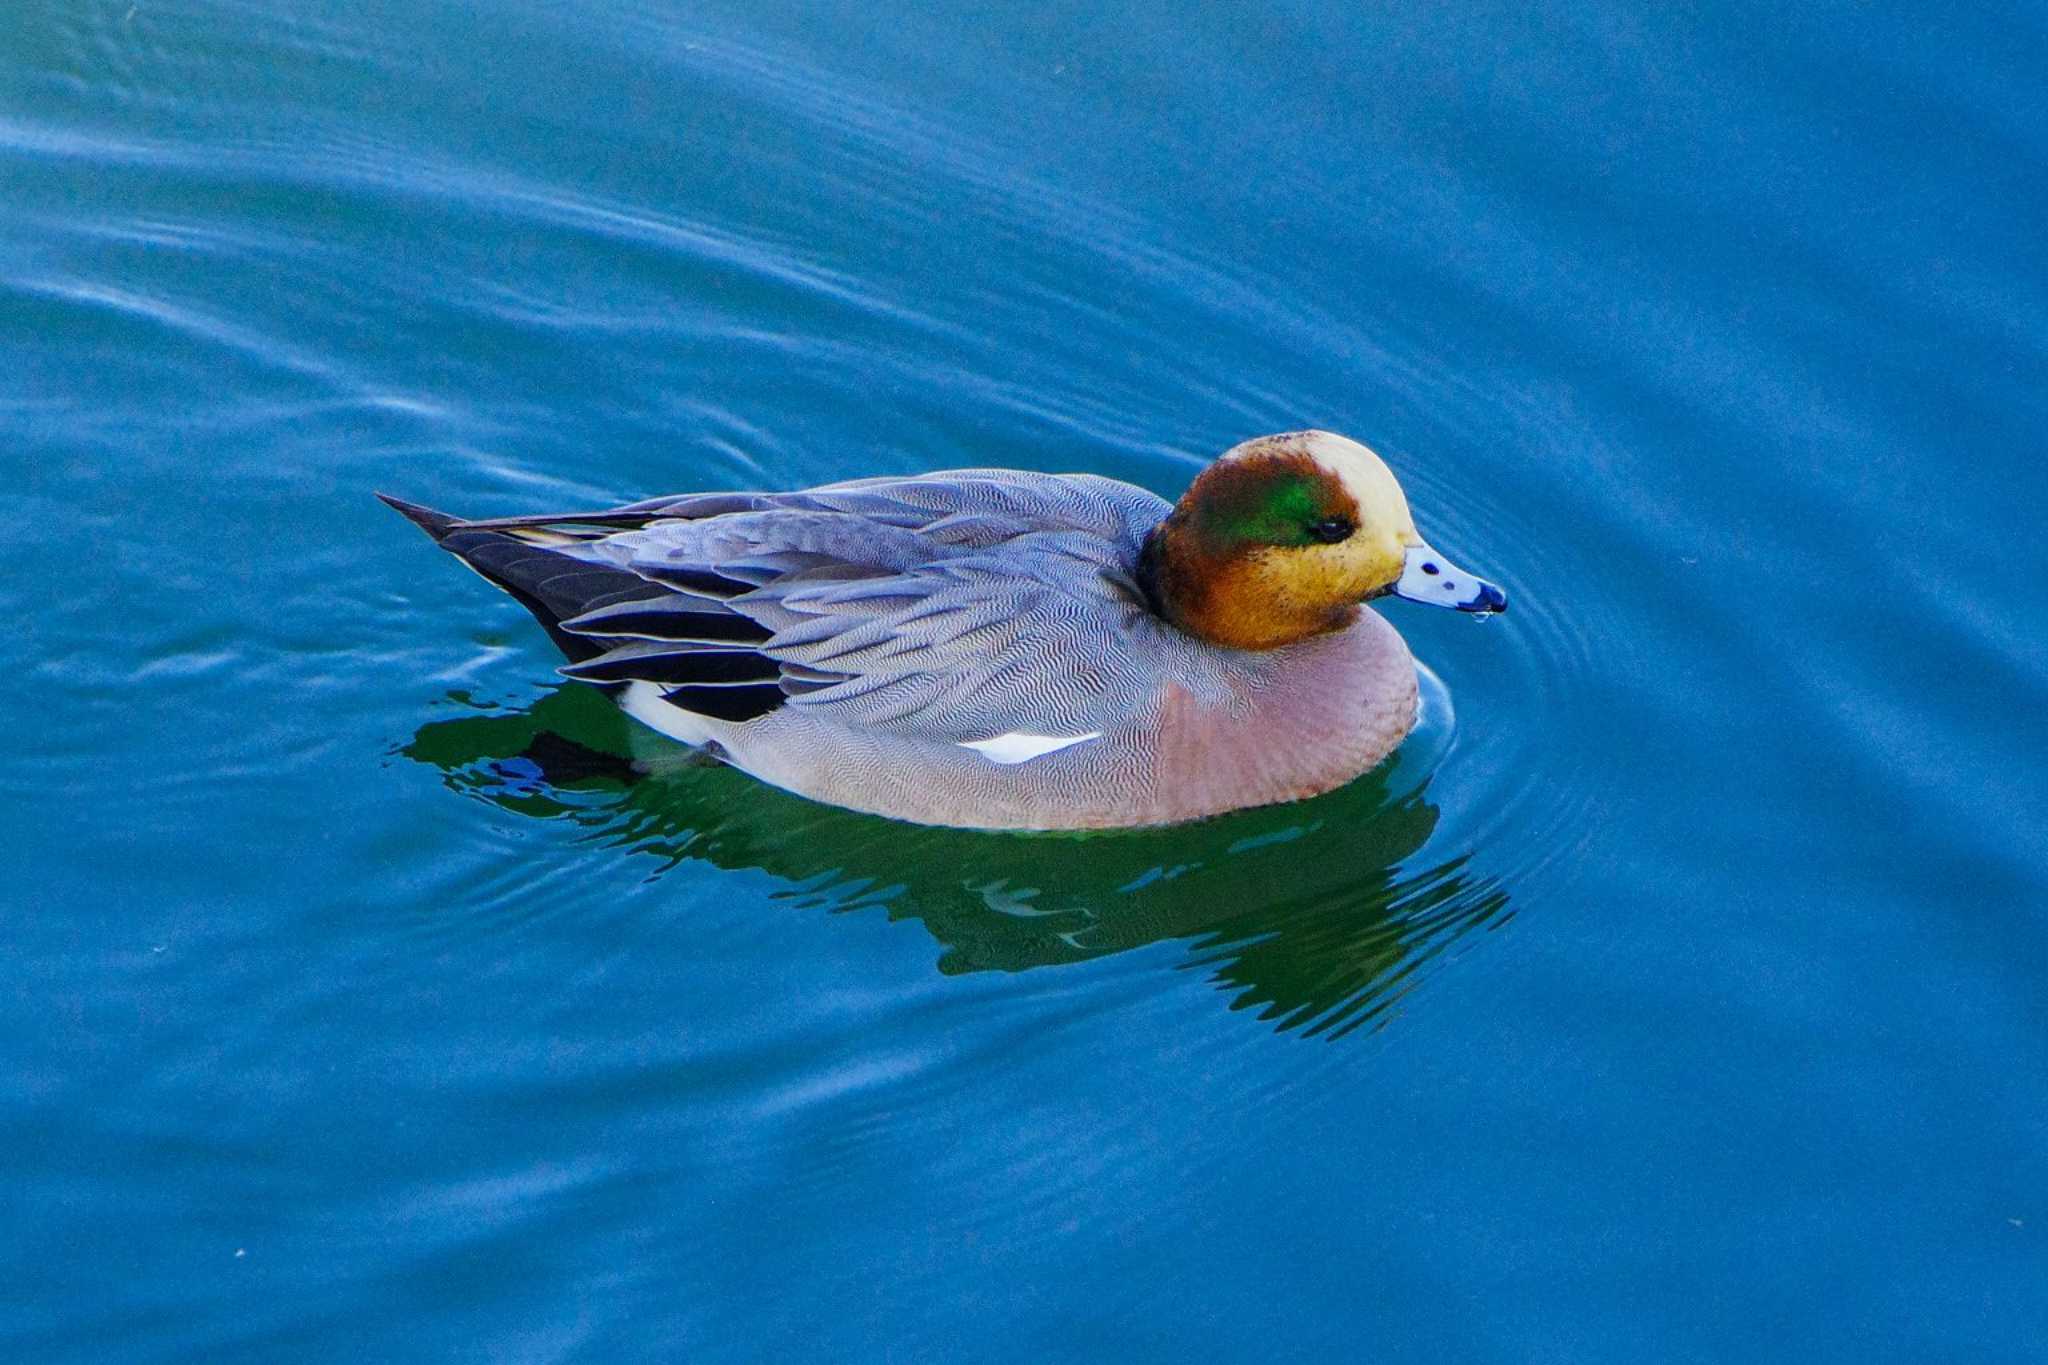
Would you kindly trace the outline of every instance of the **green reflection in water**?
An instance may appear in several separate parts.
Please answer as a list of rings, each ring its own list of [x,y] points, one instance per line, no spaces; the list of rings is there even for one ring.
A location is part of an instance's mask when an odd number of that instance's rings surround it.
[[[1428,966],[1471,930],[1504,923],[1510,897],[1496,881],[1467,870],[1468,855],[1410,865],[1437,825],[1438,809],[1425,798],[1429,779],[1395,762],[1322,799],[1164,829],[1081,834],[992,834],[908,825],[810,802],[699,759],[635,726],[593,689],[564,686],[520,711],[475,711],[423,726],[402,753],[441,770],[450,786],[526,816],[573,822],[601,843],[661,859],[660,872],[688,860],[764,871],[788,883],[778,894],[834,913],[872,909],[920,922],[942,947],[941,972],[1020,971],[1087,960],[1167,940],[1187,942],[1186,967],[1206,972],[1237,1008],[1286,1030],[1333,1037],[1383,1022]]]

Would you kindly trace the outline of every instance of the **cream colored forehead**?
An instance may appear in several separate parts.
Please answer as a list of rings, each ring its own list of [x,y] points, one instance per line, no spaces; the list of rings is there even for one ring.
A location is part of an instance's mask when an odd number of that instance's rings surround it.
[[[1315,430],[1278,438],[1311,458],[1337,478],[1359,506],[1362,525],[1391,531],[1404,542],[1419,541],[1404,493],[1391,470],[1375,452],[1359,442],[1332,432]],[[1249,441],[1240,451],[1261,443]]]

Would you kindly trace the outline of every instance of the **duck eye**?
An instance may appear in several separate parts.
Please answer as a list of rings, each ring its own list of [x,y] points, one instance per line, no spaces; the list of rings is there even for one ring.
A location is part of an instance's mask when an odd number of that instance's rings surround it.
[[[1323,543],[1337,543],[1349,538],[1356,528],[1353,522],[1344,518],[1331,518],[1312,524],[1309,528],[1309,534],[1316,540]]]

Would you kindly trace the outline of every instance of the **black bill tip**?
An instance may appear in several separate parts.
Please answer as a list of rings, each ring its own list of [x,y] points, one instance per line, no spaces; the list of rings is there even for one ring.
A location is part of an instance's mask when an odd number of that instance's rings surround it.
[[[1468,602],[1459,603],[1459,609],[1468,612],[1482,614],[1496,614],[1505,612],[1507,608],[1507,598],[1502,589],[1490,583],[1482,583],[1476,596]]]

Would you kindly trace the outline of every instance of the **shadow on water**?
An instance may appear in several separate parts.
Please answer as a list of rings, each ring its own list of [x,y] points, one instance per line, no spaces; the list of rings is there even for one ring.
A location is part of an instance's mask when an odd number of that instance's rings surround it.
[[[1495,880],[1468,871],[1469,855],[1411,866],[1438,823],[1438,808],[1425,798],[1429,775],[1398,759],[1336,793],[1299,805],[1265,808],[1180,827],[1108,833],[991,834],[908,825],[821,805],[767,786],[643,732],[593,689],[555,688],[524,710],[477,712],[423,726],[402,754],[440,769],[449,786],[525,816],[574,823],[596,842],[661,860],[655,876],[691,859],[728,869],[757,868],[789,883],[778,895],[834,913],[871,909],[919,921],[941,946],[941,972],[1019,971],[1084,961],[1167,940],[1187,943],[1186,967],[1205,972],[1232,1003],[1281,1029],[1334,1037],[1383,1023],[1428,967],[1471,931],[1505,923],[1510,897]]]

